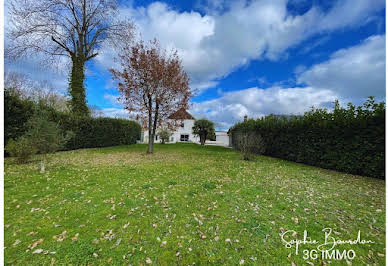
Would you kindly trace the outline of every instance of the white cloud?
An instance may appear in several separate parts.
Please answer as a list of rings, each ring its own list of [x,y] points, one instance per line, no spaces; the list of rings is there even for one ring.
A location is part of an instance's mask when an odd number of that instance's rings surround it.
[[[376,12],[384,8],[384,0],[369,1],[361,0],[340,0],[334,3],[330,10],[326,13],[314,6],[302,15],[292,15],[287,12],[287,0],[275,1],[262,0],[250,1],[244,1],[240,0],[227,4],[223,1],[209,1],[202,9],[206,11],[207,15],[202,15],[198,12],[177,12],[164,3],[156,2],[146,7],[133,8],[127,7],[121,9],[121,16],[131,16],[145,40],[156,38],[167,48],[176,48],[191,79],[192,83],[201,92],[210,87],[214,87],[217,80],[226,76],[237,68],[250,62],[249,60],[267,58],[275,61],[280,57],[285,56],[287,49],[299,44],[315,34],[351,27],[357,27],[373,19]],[[112,64],[111,55],[103,54],[98,60],[104,67],[108,61],[109,68]]]
[[[123,106],[122,102],[121,104],[118,98],[120,97],[117,95],[116,95],[105,93],[104,95],[104,99],[108,101],[108,102],[114,106]]]
[[[100,109],[104,117],[120,118],[129,119],[129,115],[128,111],[122,108],[104,108]]]
[[[198,118],[205,117],[215,122],[220,129],[227,129],[235,123],[242,120],[245,114],[253,118],[261,117],[270,114],[302,114],[313,106],[316,107],[325,107],[336,99],[337,95],[331,91],[327,90],[317,90],[310,87],[304,88],[288,88],[274,87],[266,89],[256,88],[256,87],[238,91],[228,92],[216,99],[211,100],[198,103],[194,103],[190,111]]]
[[[350,101],[356,104],[362,104],[367,97],[372,95],[379,99],[385,99],[385,35],[377,35],[368,38],[355,46],[339,50],[331,55],[329,61],[314,65],[308,69],[304,66],[298,66],[295,71],[299,83],[305,83],[308,87],[285,88],[284,86],[272,87],[267,89],[253,88],[225,93],[219,98],[199,103],[194,103],[191,111],[199,117],[206,117],[216,122],[219,128],[226,129],[238,121],[242,120],[245,114],[255,118],[271,114],[302,114],[313,106],[317,108],[326,107],[331,107],[334,100],[338,99],[342,105]]]
[[[329,13],[323,16],[322,17],[318,25],[320,29],[325,30],[329,30],[341,28],[345,27],[349,25],[362,25],[367,23],[376,18],[373,15],[376,10],[380,10],[385,7],[385,1],[375,0],[371,1],[359,0],[340,0],[333,6]]]
[[[302,15],[292,15],[287,12],[287,0],[272,1],[268,0],[244,1],[234,1],[229,4],[218,0],[205,9],[207,15],[202,15],[198,12],[179,12],[158,1],[146,7],[121,7],[121,16],[128,16],[132,18],[145,39],[158,38],[162,45],[168,48],[176,48],[191,79],[192,87],[201,91],[217,85],[217,81],[226,76],[237,68],[248,63],[252,60],[266,58],[274,60],[284,57],[288,48],[296,46],[315,34],[325,33],[350,27],[357,27],[374,19],[377,12],[384,8],[385,2],[381,0],[366,1],[362,0],[340,0],[334,3],[331,9],[326,13],[315,6]],[[352,95],[365,96],[375,93],[381,95],[385,93],[385,51],[384,36],[374,36],[356,47],[345,49],[333,54],[328,61],[314,66],[306,71],[301,67],[297,70],[303,73],[298,76],[298,81],[308,84],[308,88],[288,88],[274,87],[267,89],[254,88],[222,94],[221,98],[193,104],[193,112],[200,116],[206,116],[218,123],[219,127],[226,128],[247,114],[251,117],[275,113],[285,114],[305,112],[312,105],[317,107],[322,106],[338,97],[343,97]],[[35,77],[43,76],[59,82],[56,87],[67,88],[67,76],[56,76],[49,71],[38,70],[28,63],[21,65],[6,65],[30,73]],[[106,46],[95,60],[105,70],[115,65],[112,49]],[[106,108],[102,111],[108,116],[128,117],[127,111],[121,108]],[[114,100],[112,96],[105,95],[106,99]]]
[[[346,49],[342,49],[331,55],[329,61],[314,65],[310,68],[299,75],[298,80],[299,83],[304,83],[316,89],[328,89],[333,91],[342,97],[348,99],[364,98],[370,96],[374,96],[380,98],[385,97],[385,35],[377,35],[368,38],[358,45]]]

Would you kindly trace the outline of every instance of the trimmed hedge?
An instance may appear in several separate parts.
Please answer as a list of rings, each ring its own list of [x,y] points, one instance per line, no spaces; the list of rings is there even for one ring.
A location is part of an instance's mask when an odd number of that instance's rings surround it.
[[[71,150],[85,148],[103,147],[121,145],[135,144],[136,140],[140,139],[141,128],[139,124],[136,122],[123,119],[113,118],[94,118],[88,117],[74,118],[65,114],[64,116],[60,116],[58,120],[56,120],[64,131],[71,131],[75,134],[67,143],[64,150]]]
[[[34,102],[27,99],[20,98],[17,94],[10,90],[5,90],[4,93],[4,147],[10,139],[15,139],[23,135],[27,131],[26,123],[31,117],[33,113],[34,107]]]
[[[329,112],[325,109],[312,110],[301,117],[294,116],[290,117],[281,117],[272,115],[256,120],[251,119],[237,124],[231,128],[233,146],[238,149],[238,141],[236,137],[238,132],[254,132],[261,135],[264,139],[266,148],[265,155],[271,156],[324,168],[337,170],[353,174],[362,175],[385,179],[385,103],[376,104],[372,97],[365,104],[357,108],[349,103],[347,108],[341,108],[337,101],[333,112]]]
[[[16,139],[24,134],[27,130],[26,123],[32,115],[34,111],[39,112],[48,112],[49,120],[58,123],[60,127],[64,132],[71,131],[75,134],[67,143],[64,150],[69,150],[85,148],[103,147],[119,145],[127,145],[136,143],[136,139],[140,139],[141,127],[137,122],[123,119],[111,118],[75,117],[68,113],[64,113],[43,105],[35,103],[29,100],[20,99],[18,96],[6,91],[5,92],[4,105],[5,125],[5,146],[10,139]]]

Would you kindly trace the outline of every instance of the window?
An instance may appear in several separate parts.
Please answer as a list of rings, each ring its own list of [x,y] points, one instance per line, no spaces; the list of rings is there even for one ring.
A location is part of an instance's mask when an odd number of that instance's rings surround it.
[[[180,141],[187,142],[189,139],[189,135],[182,134],[180,138]]]
[[[183,128],[184,128],[184,122],[182,122],[180,126]]]
[[[174,137],[171,137],[171,142],[175,141],[174,140]]]
[[[156,134],[155,136],[155,140],[157,141],[158,140],[158,136]]]

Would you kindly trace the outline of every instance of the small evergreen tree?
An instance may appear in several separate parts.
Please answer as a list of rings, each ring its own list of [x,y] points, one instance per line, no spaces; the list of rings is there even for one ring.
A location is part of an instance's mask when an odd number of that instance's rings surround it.
[[[26,163],[37,151],[37,149],[31,139],[25,136],[22,136],[16,139],[17,140],[11,139],[9,140],[5,147],[5,151],[9,153],[12,157],[16,157],[16,162],[19,163]]]
[[[204,145],[207,138],[208,138],[215,135],[214,123],[206,119],[199,119],[194,122],[194,125],[192,129],[194,134],[199,136],[201,145]]]
[[[45,170],[45,163],[47,158],[47,154],[56,152],[57,151],[64,147],[64,146],[71,136],[71,132],[67,132],[66,137],[62,131],[56,123],[48,120],[47,114],[43,113],[39,114],[36,114],[27,122],[29,129],[26,134],[27,138],[31,139],[33,144],[36,148],[38,152],[42,155],[41,166],[40,172],[43,173]]]

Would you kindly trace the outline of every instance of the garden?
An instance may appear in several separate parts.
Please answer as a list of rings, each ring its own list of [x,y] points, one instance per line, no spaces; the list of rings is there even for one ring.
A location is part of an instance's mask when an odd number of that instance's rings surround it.
[[[294,36],[293,28],[304,24],[303,15],[291,15],[289,7],[278,4],[260,9],[259,17],[276,18],[262,37],[271,36],[271,41],[258,42],[255,37],[245,43],[258,43],[265,48],[260,55],[258,47],[236,45],[235,32],[263,22],[244,21],[245,13],[238,12],[227,19],[239,18],[224,29],[218,11],[197,18],[215,27],[198,40],[201,30],[186,39],[194,44],[183,50],[156,32],[147,32],[143,24],[137,25],[135,12],[119,1],[76,0],[58,1],[13,0],[7,8],[8,27],[6,32],[5,55],[7,65],[4,80],[4,261],[6,265],[303,265],[386,265],[385,150],[385,74],[379,68],[363,73],[366,65],[384,68],[382,63],[373,61],[381,55],[366,56],[361,48],[344,47],[336,52],[329,46],[328,61],[298,63],[281,60],[287,67],[274,68],[275,79],[260,73],[273,67],[262,65],[249,74],[230,79],[237,82],[224,88],[223,80],[238,69],[257,65],[254,61],[288,57],[297,40],[304,41],[302,50],[306,50],[307,36]],[[331,67],[331,59],[340,71],[353,70],[344,76],[350,83],[341,89],[342,80],[328,71],[317,88],[302,78],[310,73],[324,74],[326,65]],[[172,14],[178,19],[178,12],[161,3],[148,4],[154,11],[147,11],[140,2],[138,15]],[[386,51],[378,45],[369,47],[370,43],[381,42],[386,37],[379,32],[356,44],[367,51]],[[179,27],[164,23],[167,17],[153,24],[171,34],[185,24],[178,20]],[[47,71],[48,82],[42,79],[46,72],[24,75],[22,69],[32,72],[31,59]],[[283,50],[283,44],[270,47],[275,39],[290,39],[290,46],[277,56],[273,51]],[[340,94],[346,91],[357,94],[359,76],[363,92],[355,98]],[[282,71],[286,71],[295,87],[285,88]],[[217,142],[217,136],[222,136],[226,147],[205,145]],[[314,7],[304,13],[312,17],[321,12]],[[341,106],[348,99],[365,104]],[[186,19],[197,14],[192,10],[182,13]],[[360,21],[377,21],[374,17],[360,17]],[[318,53],[305,56],[298,52],[298,57],[315,58]],[[57,81],[52,68],[63,74]],[[310,27],[325,31],[318,22]],[[368,76],[376,77],[376,82],[366,82]],[[332,38],[310,46],[319,47]],[[326,79],[333,79],[328,87],[323,84]],[[217,36],[233,38],[230,43]],[[197,56],[193,46],[201,47]],[[313,34],[301,27],[297,32],[304,32]],[[318,108],[305,109],[310,103]],[[250,0],[242,8],[250,9]],[[244,49],[258,52],[250,55]],[[235,63],[228,66],[228,58]],[[351,26],[341,25],[341,30]]]
[[[182,264],[293,264],[346,264],[385,264],[385,180],[342,173],[259,155],[250,161],[242,161],[240,153],[228,148],[190,144],[155,144],[154,155],[146,155],[147,145],[137,144],[112,147],[65,151],[47,155],[46,173],[40,174],[39,154],[26,164],[15,164],[12,158],[5,158],[5,264],[110,264],[114,265],[129,264],[137,265],[154,264],[159,265]],[[316,250],[317,244],[299,245],[299,254],[295,254],[295,245],[287,249],[281,235],[285,238],[303,240],[303,231],[307,231],[309,237],[323,243],[325,228],[332,228],[332,236],[337,240],[357,239],[359,229],[363,240],[370,240],[374,243],[358,244],[338,244],[333,250],[353,250],[356,256],[345,260],[304,258],[303,250]]]

